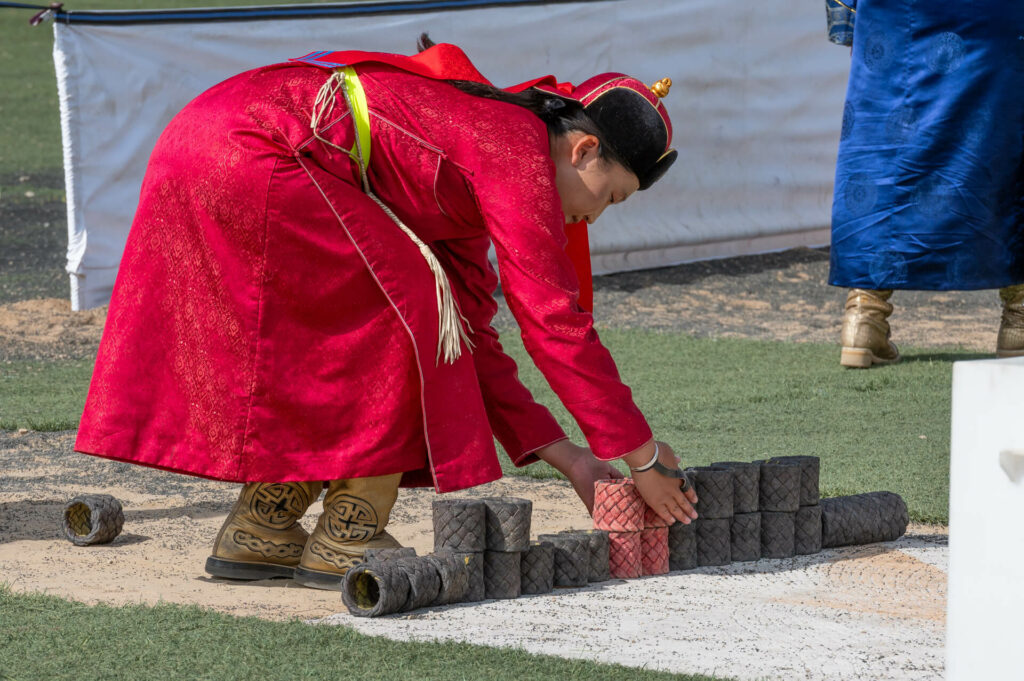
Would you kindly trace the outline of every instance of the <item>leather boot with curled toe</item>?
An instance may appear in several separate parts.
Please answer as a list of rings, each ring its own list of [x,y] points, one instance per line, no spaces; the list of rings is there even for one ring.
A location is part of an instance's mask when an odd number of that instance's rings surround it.
[[[246,580],[253,580],[292,576],[306,544],[308,534],[298,521],[321,492],[323,482],[249,483],[244,485],[239,497],[216,538],[212,555],[206,561],[206,572],[217,577]]]
[[[849,291],[846,302],[841,335],[841,365],[856,368],[867,368],[877,364],[890,364],[900,361],[900,355],[896,345],[890,341],[890,328],[887,320],[894,308],[888,301],[892,294],[893,290],[874,290],[854,288]]]
[[[340,591],[343,587],[345,575],[350,568],[362,563],[365,551],[370,548],[392,548],[401,546],[391,535],[384,531],[397,496],[401,474],[330,481],[323,501],[324,511],[308,541],[294,576],[295,583],[308,587]]]

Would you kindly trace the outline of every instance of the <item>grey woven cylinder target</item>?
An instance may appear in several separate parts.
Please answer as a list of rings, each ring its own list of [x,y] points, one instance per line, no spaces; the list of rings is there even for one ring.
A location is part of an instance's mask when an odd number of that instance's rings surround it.
[[[698,518],[694,523],[696,527],[696,550],[698,566],[714,566],[728,564],[731,560],[731,519]]]
[[[547,541],[532,541],[526,551],[521,554],[520,570],[521,574],[521,594],[540,594],[552,592],[554,584],[554,546]]]
[[[521,593],[521,552],[484,551],[484,571],[485,597],[489,599],[506,599],[517,598]]]
[[[432,506],[433,515],[434,547],[435,552],[448,547],[457,553],[482,552],[486,547],[486,508],[483,501],[460,498],[434,500]]]
[[[818,504],[820,499],[820,460],[817,456],[795,456],[773,457],[768,461],[775,463],[780,462],[790,462],[799,464],[801,468],[800,501],[799,506],[813,506]]]
[[[822,546],[826,548],[839,546],[861,544],[896,540],[905,533],[909,519],[906,503],[898,494],[881,491],[856,495],[823,499],[820,504],[822,515]]]
[[[822,545],[822,510],[820,504],[811,506],[801,506],[796,513],[795,517],[794,546],[795,555],[807,555],[820,552]]]
[[[408,599],[410,586],[406,571],[394,561],[363,563],[350,568],[345,575],[342,592],[342,600],[353,616],[374,617],[399,612]]]
[[[538,539],[552,544],[554,555],[554,587],[577,587],[584,586],[588,583],[590,560],[590,542],[582,536],[574,534],[541,534]]]
[[[426,556],[425,559],[431,562],[437,571],[440,579],[440,588],[437,597],[432,605],[444,605],[462,602],[469,588],[469,573],[465,562],[456,558],[455,554],[449,550],[444,551]]]
[[[796,512],[800,505],[800,490],[802,471],[801,466],[795,462],[776,462],[770,460],[756,462],[760,464],[759,493],[759,510],[774,512]]]
[[[433,562],[426,560],[426,557],[412,557],[410,558],[395,558],[385,562],[395,567],[404,570],[409,582],[409,590],[406,602],[402,606],[401,611],[411,611],[432,605],[438,597],[441,586],[441,580],[437,569]]]
[[[731,561],[737,562],[755,561],[761,559],[761,516],[760,512],[736,514],[733,516],[730,530],[731,534]]]
[[[590,552],[588,567],[588,582],[597,582],[606,581],[611,578],[610,569],[610,542],[608,530],[590,530],[564,531],[559,534],[576,535],[584,539],[588,544]]]
[[[785,558],[795,556],[795,512],[761,512],[761,552],[762,558]]]
[[[588,578],[588,582],[603,582],[611,579],[610,570],[610,542],[609,531],[592,529],[583,531],[584,535],[588,538],[590,549],[590,560]]]
[[[486,538],[486,551],[521,552],[529,548],[532,511],[532,502],[526,499],[514,498],[493,497],[482,500],[485,506]]]
[[[676,522],[668,527],[669,561],[669,571],[688,570],[697,568],[696,523],[685,524],[681,522]]]
[[[695,509],[699,518],[714,519],[721,519],[730,518],[734,514],[733,491],[733,471],[729,469],[708,467],[691,467],[686,471],[697,495],[698,499]]]
[[[121,533],[124,521],[122,504],[113,496],[102,494],[88,494],[75,497],[64,506],[62,527],[65,537],[75,545],[82,546],[109,543]]]
[[[462,561],[466,568],[468,580],[468,586],[464,598],[464,602],[477,602],[485,599],[484,559],[483,552],[454,552],[456,559]]]
[[[734,514],[747,513],[753,513],[759,511],[759,502],[760,462],[738,462],[730,461],[712,463],[710,467],[728,469],[733,472],[733,508]]]
[[[364,562],[389,560],[401,558],[409,558],[417,556],[415,548],[411,547],[388,547],[386,548],[369,548],[365,550],[363,557]]]

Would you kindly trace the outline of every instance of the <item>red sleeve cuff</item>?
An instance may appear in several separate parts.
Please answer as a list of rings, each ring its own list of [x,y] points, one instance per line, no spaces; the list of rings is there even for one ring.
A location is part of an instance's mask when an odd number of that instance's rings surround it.
[[[534,403],[530,417],[509,419],[504,427],[493,428],[495,435],[512,462],[517,467],[522,467],[540,460],[534,452],[548,445],[567,438],[567,436],[547,409]],[[511,426],[513,420],[516,426]]]
[[[579,404],[566,405],[581,428],[595,457],[604,461],[617,459],[640,447],[654,437],[651,429],[643,415],[633,403],[617,395],[609,396]]]

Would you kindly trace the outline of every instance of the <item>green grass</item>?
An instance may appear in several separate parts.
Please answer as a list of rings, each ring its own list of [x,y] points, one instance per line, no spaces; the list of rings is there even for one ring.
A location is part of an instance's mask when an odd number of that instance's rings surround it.
[[[43,431],[77,429],[92,371],[92,360],[77,360],[37,361],[15,361],[0,363],[0,429],[11,430],[22,428]]]
[[[629,330],[604,330],[600,335],[615,357],[623,377],[658,438],[672,445],[687,466],[726,460],[752,460],[773,456],[807,454],[821,457],[822,492],[829,496],[888,489],[904,496],[914,521],[948,523],[948,490],[952,361],[979,358],[968,352],[906,350],[903,364],[864,371],[842,369],[838,363],[838,349],[831,345],[781,343],[746,340],[699,340],[679,334]],[[557,402],[519,344],[508,342],[510,353],[517,359],[525,385],[548,407]],[[575,442],[584,443],[569,414],[559,404],[552,411]],[[538,477],[558,476],[552,468],[539,464],[515,472]]]
[[[342,626],[310,626],[299,621],[270,622],[251,617],[240,618],[203,610],[197,607],[172,605],[111,607],[106,605],[88,606],[45,595],[20,595],[0,586],[0,679],[15,681],[38,679],[89,681],[108,679],[176,681],[180,679],[325,681],[329,679],[378,680],[414,679],[418,681],[459,679],[543,681],[565,679],[624,681],[672,679],[713,681],[710,677],[677,675],[529,654],[520,650],[488,648],[461,643],[402,643],[364,635]]]

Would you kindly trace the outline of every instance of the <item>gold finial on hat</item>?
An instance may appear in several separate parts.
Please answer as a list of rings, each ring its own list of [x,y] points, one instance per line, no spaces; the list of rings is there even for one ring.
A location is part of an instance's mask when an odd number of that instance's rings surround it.
[[[666,77],[658,81],[651,86],[650,89],[658,98],[663,98],[668,95],[672,82],[671,78]]]

